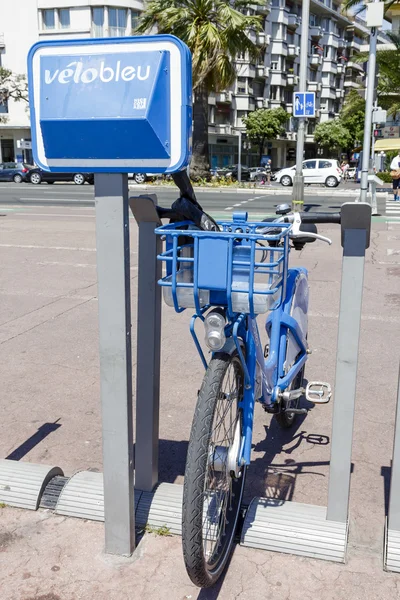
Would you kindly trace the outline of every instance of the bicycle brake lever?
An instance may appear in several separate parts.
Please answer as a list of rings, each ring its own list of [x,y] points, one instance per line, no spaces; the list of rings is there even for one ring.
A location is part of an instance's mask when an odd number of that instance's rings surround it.
[[[300,231],[299,233],[291,234],[290,233],[290,237],[291,239],[302,238],[307,237],[326,242],[330,245],[332,244],[332,240],[331,239],[326,237],[319,234],[315,234],[310,232],[306,232]]]

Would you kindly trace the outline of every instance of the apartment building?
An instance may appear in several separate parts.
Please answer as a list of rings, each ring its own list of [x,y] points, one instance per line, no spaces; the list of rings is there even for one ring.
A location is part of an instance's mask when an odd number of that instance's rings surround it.
[[[258,108],[273,108],[281,106],[292,114],[292,97],[299,83],[301,7],[300,0],[266,0],[265,6],[249,5],[243,9],[248,14],[261,14],[263,21],[263,32],[248,32],[252,39],[262,50],[256,63],[245,54],[235,57],[237,79],[231,89],[209,96],[209,130],[211,166],[222,166],[238,162],[238,130],[245,131],[243,120],[249,112]],[[0,2],[0,64],[16,73],[26,73],[26,54],[36,40],[118,36],[130,35],[137,23],[144,3],[140,0],[103,0],[74,0],[71,7],[71,0],[19,0],[16,10],[10,10],[9,3]],[[360,87],[363,83],[364,68],[352,60],[361,49],[368,31],[362,21],[351,19],[341,13],[340,4],[334,0],[311,0],[310,27],[308,45],[308,89],[317,93],[317,118],[309,120],[306,138],[306,156],[315,156],[317,152],[313,137],[314,128],[318,122],[334,118],[340,110],[347,90]],[[29,114],[26,104],[9,101],[8,105],[0,105],[0,115],[7,117],[7,122],[0,125],[0,160],[31,160],[30,148],[21,148],[20,140],[30,141]],[[285,135],[268,143],[266,154],[271,157],[274,166],[283,166],[295,163],[296,121],[291,118],[287,125]],[[242,160],[244,164],[257,165],[259,160],[257,151],[243,136]],[[380,42],[385,43],[383,33]]]
[[[211,95],[209,99],[209,132],[211,164],[215,167],[238,162],[238,129],[245,131],[243,120],[251,110],[258,108],[272,108],[283,107],[290,115],[293,111],[293,93],[298,87],[299,79],[300,55],[301,2],[294,0],[273,0],[263,8],[250,4],[246,14],[262,14],[264,18],[264,31],[253,39],[264,48],[256,65],[248,56],[236,56],[237,79],[231,90],[220,94]],[[313,157],[318,153],[313,134],[317,123],[337,117],[345,98],[346,92],[363,87],[365,76],[364,67],[353,60],[368,40],[369,30],[361,19],[350,18],[341,13],[341,4],[332,0],[311,0],[308,48],[308,72],[307,89],[316,93],[316,118],[308,120],[305,144],[305,157]],[[265,155],[271,158],[274,167],[295,164],[296,119],[291,118],[287,125],[285,135],[266,144]],[[243,138],[244,144],[242,151],[242,162],[250,166],[258,166],[258,150]],[[389,43],[383,32],[380,36],[380,43]]]

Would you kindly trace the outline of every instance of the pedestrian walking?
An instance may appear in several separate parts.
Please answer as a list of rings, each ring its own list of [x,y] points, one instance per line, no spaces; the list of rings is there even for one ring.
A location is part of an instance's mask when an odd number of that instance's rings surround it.
[[[390,166],[391,170],[391,174],[393,187],[394,197],[394,201],[399,201],[400,174],[400,149],[397,154],[393,159]]]
[[[343,176],[344,181],[347,182],[348,180],[348,175],[349,165],[347,161],[343,161],[341,165],[341,168]]]
[[[263,175],[262,182],[260,183],[264,184],[271,185],[271,179],[272,167],[272,163],[271,159],[268,159],[266,164],[265,167],[265,175]]]

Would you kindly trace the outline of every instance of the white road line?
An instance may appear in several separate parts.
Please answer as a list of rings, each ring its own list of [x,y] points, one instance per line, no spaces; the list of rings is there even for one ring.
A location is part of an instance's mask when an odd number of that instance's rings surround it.
[[[51,201],[58,202],[65,200],[73,202],[79,203],[79,198],[78,200],[73,198],[67,197],[63,198],[47,198],[42,202],[47,203]],[[21,197],[20,200],[27,201],[25,200],[32,201],[37,201],[42,199],[38,197]],[[86,199],[82,199],[82,201],[86,201]],[[93,203],[94,201],[94,196],[93,198]]]
[[[32,245],[24,245],[4,244],[0,244],[0,247],[7,248],[31,249],[59,250],[74,251],[78,251],[95,252],[96,248],[71,247],[50,246]]]
[[[241,203],[238,203],[233,205],[235,207],[237,207],[241,205]]]
[[[400,250],[388,249],[387,251],[387,255],[390,256],[394,255],[398,255],[400,254]]]
[[[233,206],[229,206],[231,207],[227,207],[223,210],[229,210],[233,209]]]
[[[53,217],[58,217],[56,218],[63,217],[85,218],[95,218],[95,214],[90,215],[80,214],[72,214],[48,213],[41,213],[23,212],[19,212],[14,214],[17,214],[15,215],[28,216]]]

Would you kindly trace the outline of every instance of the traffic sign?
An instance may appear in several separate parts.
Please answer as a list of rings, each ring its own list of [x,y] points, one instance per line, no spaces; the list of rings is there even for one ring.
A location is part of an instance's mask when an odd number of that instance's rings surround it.
[[[315,117],[315,92],[295,92],[293,96],[293,117]]]
[[[187,166],[191,154],[192,108],[191,54],[187,46],[176,37],[169,35],[157,35],[103,39],[46,41],[35,44],[28,54],[28,74],[32,129],[32,149],[35,162],[45,170],[67,172],[175,172]]]

